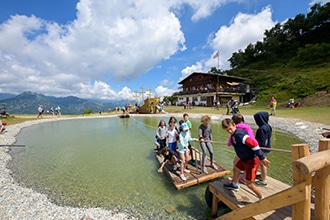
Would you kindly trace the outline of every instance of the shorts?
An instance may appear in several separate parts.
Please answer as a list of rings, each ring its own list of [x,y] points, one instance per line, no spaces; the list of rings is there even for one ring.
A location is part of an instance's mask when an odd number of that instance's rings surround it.
[[[257,157],[254,158],[254,159],[243,162],[242,160],[239,160],[235,165],[238,169],[246,171],[245,172],[246,177],[245,175],[246,180],[254,182],[256,178],[257,171],[260,165],[260,159]]]
[[[164,148],[165,146],[166,148],[166,139],[164,138],[165,139],[161,139],[157,138],[157,142],[160,146],[160,149]]]
[[[170,151],[176,152],[177,144],[178,143],[174,142],[172,143],[168,143],[168,147],[172,150]]]

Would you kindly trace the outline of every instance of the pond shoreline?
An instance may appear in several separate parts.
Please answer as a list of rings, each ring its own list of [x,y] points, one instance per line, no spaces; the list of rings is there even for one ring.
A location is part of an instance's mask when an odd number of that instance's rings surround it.
[[[122,210],[106,210],[99,208],[78,208],[57,206],[49,201],[46,195],[35,192],[30,189],[22,187],[14,181],[11,175],[12,170],[8,169],[8,164],[11,159],[10,151],[8,147],[0,147],[0,216],[4,219],[87,219],[143,219],[143,214],[122,212]],[[327,125],[305,121],[298,119],[270,117],[270,123],[272,127],[291,133],[308,144],[312,153],[317,152],[318,142],[322,137],[320,128],[325,127]],[[63,120],[71,120],[112,117],[116,117],[116,115],[110,116],[81,117],[67,118],[53,118],[36,120],[8,126],[6,132],[0,135],[0,145],[13,145],[16,141],[16,137],[23,128],[42,123]],[[181,119],[183,114],[158,114],[154,115],[133,115],[130,117],[167,117],[174,116],[178,119]],[[221,120],[231,116],[223,115],[209,114],[214,121]],[[255,125],[253,116],[244,116],[247,124]],[[189,114],[190,118],[201,118],[203,114]]]

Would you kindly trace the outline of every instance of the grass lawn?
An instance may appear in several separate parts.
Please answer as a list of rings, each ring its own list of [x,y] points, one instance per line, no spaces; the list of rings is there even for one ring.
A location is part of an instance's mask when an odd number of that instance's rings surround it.
[[[330,125],[330,107],[302,107],[297,109],[285,108],[277,109],[275,117],[294,118],[301,119],[307,121],[315,122]],[[181,113],[188,112],[186,113],[207,114],[226,114],[226,107],[221,107],[219,111],[213,107],[199,107],[199,106],[184,110],[182,106],[164,106],[164,110],[169,113]],[[263,111],[270,112],[268,107],[264,107],[249,105],[247,106],[240,106],[239,110],[242,115],[252,115],[259,111]]]
[[[330,126],[330,111],[329,107],[300,107],[295,109],[287,108],[283,108],[277,109],[276,116],[274,117],[295,118],[318,123],[322,123]],[[203,107],[197,106],[190,109],[183,109],[183,106],[164,106],[164,110],[169,113],[185,113],[185,112],[193,114],[226,114],[226,109],[223,105],[219,110],[213,107]],[[17,115],[12,115],[11,116],[1,120],[8,122],[8,124],[15,124],[30,120],[42,120],[37,118],[37,114],[19,114]],[[270,112],[269,107],[264,107],[249,105],[247,106],[240,106],[240,113],[243,115],[252,115],[259,111],[263,111]],[[60,116],[63,118],[68,117],[77,117],[83,115],[65,115]],[[113,115],[116,113],[112,112],[110,113],[106,112],[101,115]],[[85,115],[86,117],[91,116],[99,116],[98,112],[90,115]],[[44,115],[44,118],[51,118],[52,116],[48,115]]]

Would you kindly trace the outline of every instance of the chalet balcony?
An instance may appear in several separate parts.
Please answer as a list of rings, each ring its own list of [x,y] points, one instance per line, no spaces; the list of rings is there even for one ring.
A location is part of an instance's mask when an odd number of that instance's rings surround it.
[[[210,90],[205,90],[199,91],[195,90],[185,91],[181,91],[174,93],[174,96],[187,95],[196,95],[201,94],[216,93],[216,89],[208,89]],[[243,94],[247,93],[247,91],[246,89],[236,88],[224,88],[220,90],[219,88],[218,93],[220,94]]]

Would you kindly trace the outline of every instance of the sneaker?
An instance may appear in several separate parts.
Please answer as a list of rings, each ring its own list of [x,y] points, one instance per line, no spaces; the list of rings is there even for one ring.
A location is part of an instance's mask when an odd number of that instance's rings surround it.
[[[173,170],[176,171],[178,167],[176,166],[178,165],[173,165]]]
[[[245,177],[242,176],[241,178],[240,176],[239,183],[246,184],[246,180]]]
[[[185,174],[186,173],[190,173],[190,170],[186,169],[184,169]]]
[[[214,170],[218,170],[218,168],[215,164],[211,164],[211,166]]]
[[[180,174],[180,178],[184,181],[186,181],[186,177],[182,174]]]
[[[207,168],[206,167],[202,167],[202,172],[208,174]]]
[[[224,187],[225,188],[231,190],[238,191],[240,189],[239,185],[232,182],[231,183],[227,183],[223,185]]]
[[[256,181],[255,184],[259,186],[268,187],[268,183],[265,181],[263,181],[259,180],[261,181]]]

